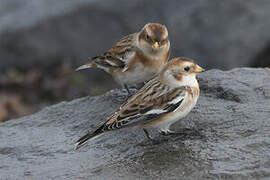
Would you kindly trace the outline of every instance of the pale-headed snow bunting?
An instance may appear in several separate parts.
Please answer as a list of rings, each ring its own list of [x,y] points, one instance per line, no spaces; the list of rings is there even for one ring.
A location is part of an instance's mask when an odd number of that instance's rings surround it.
[[[170,42],[168,38],[168,33],[167,28],[163,25],[156,23],[148,23],[143,27],[141,31],[136,33],[125,36],[106,52],[102,55],[98,56],[92,58],[92,61],[88,63],[77,68],[76,70],[79,70],[89,68],[98,68],[102,69],[108,73],[111,74],[114,80],[121,85],[126,88],[130,95],[128,86],[132,85],[133,86],[139,83],[142,83],[151,79],[157,74],[159,73],[162,68],[167,62],[168,58],[170,54]]]
[[[146,84],[136,93],[131,97],[101,126],[96,130],[94,132],[88,133],[79,139],[76,143],[76,149],[84,144],[91,139],[97,137],[105,132],[135,125],[140,125],[143,129],[148,137],[151,138],[145,128],[149,126],[157,128],[161,134],[166,134],[173,133],[170,130],[170,125],[181,119],[187,115],[195,105],[199,96],[199,85],[196,79],[196,74],[204,70],[191,59],[181,57],[179,58],[175,58],[168,62],[161,70],[160,74]]]

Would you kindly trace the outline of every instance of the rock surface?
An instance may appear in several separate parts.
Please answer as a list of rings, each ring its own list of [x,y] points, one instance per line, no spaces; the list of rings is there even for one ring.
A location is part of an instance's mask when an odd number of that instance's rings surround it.
[[[266,0],[257,1],[247,0],[229,0],[221,2],[215,2],[208,0],[197,1],[183,0],[173,0],[167,1],[159,0],[153,1],[136,0],[130,1],[120,0],[75,0],[23,0],[0,0],[0,64],[0,68],[15,67],[26,68],[35,64],[52,64],[58,61],[71,61],[77,65],[86,62],[87,58],[102,53],[121,37],[139,30],[146,22],[158,22],[168,25],[172,47],[172,56],[187,56],[195,59],[204,66],[226,69],[239,66],[270,65],[265,62],[257,62],[257,58],[261,53],[265,54],[264,50],[269,47],[270,38],[269,29],[270,3]]]
[[[155,138],[160,140],[160,144],[153,144],[146,139],[140,128],[125,129],[109,133],[91,142],[86,146],[77,151],[73,150],[75,140],[87,130],[93,130],[115,111],[124,100],[126,94],[119,90],[114,90],[102,96],[82,98],[48,107],[36,114],[19,119],[9,121],[0,124],[0,169],[1,179],[124,179],[213,179],[266,179],[270,177],[270,68],[261,69],[241,68],[228,71],[213,70],[200,74],[199,79],[202,92],[196,107],[184,120],[174,125],[172,129],[179,130],[189,127],[192,131],[185,136],[164,137],[151,130]],[[194,133],[197,129],[200,133]]]

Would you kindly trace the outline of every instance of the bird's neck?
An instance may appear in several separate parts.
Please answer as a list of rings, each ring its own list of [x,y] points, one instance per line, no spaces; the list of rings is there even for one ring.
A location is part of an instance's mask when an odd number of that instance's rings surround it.
[[[196,74],[191,74],[187,76],[183,76],[180,82],[178,83],[183,85],[186,86],[191,87],[198,88],[199,86],[198,82],[196,78]]]

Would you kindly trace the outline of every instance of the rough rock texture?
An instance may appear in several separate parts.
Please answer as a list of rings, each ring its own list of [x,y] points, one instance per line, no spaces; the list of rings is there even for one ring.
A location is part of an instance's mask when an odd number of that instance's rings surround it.
[[[130,1],[122,0],[56,0],[23,0],[0,0],[0,68],[4,68],[14,66],[26,68],[38,63],[52,63],[63,60],[72,61],[78,65],[86,61],[88,57],[101,53],[112,45],[117,40],[124,35],[137,31],[147,22],[160,22],[168,26],[172,43],[172,56],[187,56],[196,59],[200,64],[218,68],[227,69],[238,66],[247,66],[270,65],[265,62],[257,62],[257,58],[269,46],[270,36],[269,32],[270,26],[269,15],[270,2],[266,0],[257,1],[249,0],[228,0],[223,2],[207,0],[194,1],[186,0],[172,0],[168,1],[160,0],[153,1],[135,0]]]
[[[124,99],[126,94],[118,90],[114,90],[102,96],[81,98],[70,102],[64,102],[44,109],[36,114],[19,119],[6,122],[0,124],[0,169],[1,179],[118,179],[154,179],[268,179],[270,175],[270,68],[261,69],[242,68],[229,71],[212,70],[201,74],[199,78],[202,92],[196,107],[184,120],[174,125],[172,129],[179,130],[190,127],[191,131],[186,136],[164,137],[153,131],[154,137],[162,141],[158,144],[153,144],[146,139],[141,129],[137,128],[121,130],[109,133],[93,141],[83,148],[75,152],[73,142],[88,129],[92,130],[113,113]]]

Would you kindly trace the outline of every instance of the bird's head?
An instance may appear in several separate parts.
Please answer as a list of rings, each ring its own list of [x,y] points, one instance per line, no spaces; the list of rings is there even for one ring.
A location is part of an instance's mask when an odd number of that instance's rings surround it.
[[[147,54],[167,53],[170,47],[170,43],[168,37],[168,32],[167,27],[158,23],[147,23],[139,33],[138,40],[139,48]]]
[[[171,60],[164,66],[160,74],[160,78],[162,82],[170,86],[174,87],[189,86],[193,87],[198,85],[196,78],[197,74],[204,71],[204,69],[202,68],[191,59],[183,57],[179,57]]]

